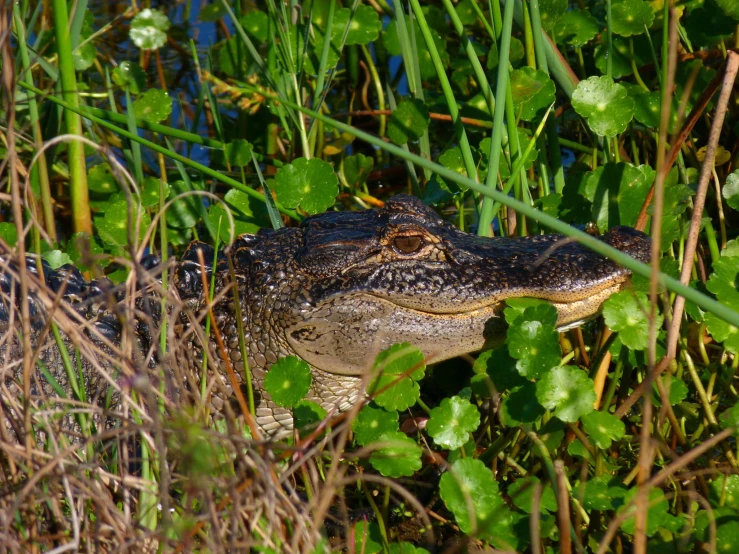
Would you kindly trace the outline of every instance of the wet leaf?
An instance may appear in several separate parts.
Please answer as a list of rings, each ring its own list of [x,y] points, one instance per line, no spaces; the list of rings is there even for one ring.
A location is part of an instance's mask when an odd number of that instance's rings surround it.
[[[307,363],[296,356],[289,356],[280,359],[269,368],[264,380],[264,388],[271,396],[274,403],[282,407],[291,408],[304,398],[310,388],[312,381],[312,375],[310,367]]]
[[[119,190],[118,184],[116,180],[112,175],[110,166],[107,162],[96,165],[89,168],[87,177],[89,190],[96,193],[106,194],[110,194]]]
[[[129,204],[124,200],[115,200],[105,204],[104,214],[95,218],[94,222],[97,229],[102,240],[106,243],[113,246],[126,246],[128,242],[129,216]],[[141,210],[139,228],[139,239],[143,238],[147,228],[151,222],[150,216],[145,211]],[[135,239],[135,233],[132,229],[132,234]]]
[[[568,0],[540,0],[539,5],[542,28],[547,31],[552,31],[558,23],[559,19],[564,15],[567,10],[568,4]]]
[[[602,449],[606,449],[610,448],[612,441],[616,441],[622,439],[625,434],[625,425],[621,420],[609,413],[598,411],[594,411],[583,416],[581,419],[585,431],[598,448]]]
[[[649,337],[649,321],[646,310],[648,310],[649,302],[645,293],[626,290],[613,295],[604,303],[603,314],[607,325],[614,331],[618,332],[620,340],[629,348],[635,350],[643,350],[647,348]],[[660,328],[663,318],[658,312],[656,326]]]
[[[154,50],[160,48],[166,44],[167,38],[167,32],[170,26],[170,22],[167,16],[162,12],[148,8],[142,10],[132,19],[130,27],[130,37],[132,41],[138,48],[150,50]]]
[[[386,477],[400,477],[412,475],[422,467],[421,458],[422,450],[413,440],[400,432],[386,433],[379,437],[378,442],[387,443],[387,445],[374,451],[370,457],[370,464]]]
[[[377,407],[372,404],[368,404],[361,409],[357,417],[352,423],[352,427],[355,441],[362,446],[366,446],[378,440],[382,435],[396,433],[399,429],[398,413],[395,411],[390,411]]]
[[[722,194],[729,206],[733,209],[739,211],[739,170],[736,170],[728,176],[722,190]]]
[[[606,76],[592,77],[580,82],[573,93],[572,104],[577,113],[583,117],[587,118],[589,127],[597,134],[601,136],[613,137],[623,132],[634,115],[634,101],[629,96],[625,88]]]
[[[426,428],[429,434],[437,445],[452,450],[460,448],[469,440],[469,436],[478,426],[480,422],[480,415],[476,406],[458,396],[443,399],[438,407],[432,409]]]
[[[167,92],[159,89],[149,89],[141,96],[133,102],[134,117],[152,123],[158,123],[166,119],[172,111],[172,99]]]
[[[397,144],[404,144],[409,141],[416,141],[420,139],[428,127],[430,119],[428,109],[425,103],[418,99],[405,99],[398,104],[397,108],[393,111],[388,123],[388,137]]]
[[[580,418],[594,410],[593,406],[596,398],[593,382],[584,371],[572,366],[562,366],[553,368],[536,383],[536,396],[540,403],[546,408],[553,411],[555,416],[566,422],[575,422]]]
[[[472,536],[475,531],[477,536],[489,539],[496,536],[509,535],[512,522],[512,516],[501,495],[492,473],[479,459],[463,458],[454,462],[449,470],[441,478],[439,486],[440,495],[446,506],[454,515],[458,525],[465,534]]]
[[[645,32],[645,26],[649,29],[654,19],[654,13],[650,4],[642,0],[623,0],[612,4],[612,32],[626,37],[641,34]]]
[[[424,377],[425,367],[423,354],[416,348],[407,343],[398,343],[384,350],[378,355],[373,368],[373,372],[381,372],[373,381],[369,388],[370,393],[376,393],[374,400],[376,404],[389,410],[405,410],[414,405],[419,398],[420,390],[417,382]]]
[[[132,95],[137,95],[144,89],[146,81],[146,74],[137,62],[122,61],[119,66],[113,69],[112,76],[113,82],[122,87],[128,87]]]
[[[541,320],[540,307],[527,307],[522,315],[518,317],[508,329],[506,341],[509,353],[512,357],[518,360],[516,366],[522,376],[535,379],[539,378],[552,368],[560,364],[561,350],[558,339],[558,334],[546,311],[543,323]]]
[[[600,30],[600,25],[597,20],[589,11],[573,9],[567,12],[557,20],[553,30],[553,34],[557,43],[571,45],[577,47],[582,47],[595,37]]]
[[[285,207],[292,208],[300,207],[311,215],[322,212],[333,205],[338,192],[338,180],[331,165],[321,159],[315,158],[308,160],[302,157],[296,159],[280,168],[276,174],[273,189],[278,199]]]
[[[531,121],[536,118],[541,119],[549,106],[553,103],[555,95],[555,84],[545,72],[527,66],[513,71],[510,76],[510,85],[513,98],[514,107],[516,115],[520,114],[521,119],[525,121]]]

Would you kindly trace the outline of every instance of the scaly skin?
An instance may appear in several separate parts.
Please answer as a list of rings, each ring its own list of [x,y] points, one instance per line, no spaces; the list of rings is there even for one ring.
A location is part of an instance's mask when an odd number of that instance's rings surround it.
[[[501,311],[507,298],[532,297],[548,300],[558,309],[560,328],[576,325],[598,313],[604,300],[628,284],[630,272],[560,235],[486,239],[458,231],[413,197],[399,195],[389,201],[384,209],[358,212],[334,212],[308,218],[298,227],[241,236],[230,249],[240,302],[247,357],[255,388],[257,422],[266,433],[292,428],[291,413],[274,405],[263,388],[265,373],[281,356],[296,355],[310,364],[314,381],[308,396],[329,411],[347,409],[361,395],[362,377],[371,367],[376,353],[391,344],[408,341],[420,348],[429,361],[436,362],[498,344],[506,335]],[[78,328],[62,337],[75,364],[78,355],[72,345],[82,346],[80,357],[88,402],[121,412],[121,399],[131,387],[147,390],[136,375],[136,367],[157,368],[158,308],[155,279],[141,272],[138,279],[148,296],[136,300],[119,290],[115,301],[106,282],[86,283],[75,268],[66,267],[56,271],[45,270],[45,283],[52,293],[64,290],[62,305],[53,318],[69,318],[62,329]],[[174,292],[183,303],[170,302],[172,338],[182,339],[185,347],[165,373],[165,398],[193,394],[199,387],[203,354],[198,333],[204,322],[192,315],[205,312],[202,271],[209,286],[212,274],[213,248],[194,242],[173,271]],[[208,399],[218,414],[233,397],[222,356],[227,354],[238,378],[243,380],[244,368],[227,259],[222,252],[216,262],[213,313],[227,351],[224,355],[212,338],[202,338],[211,354],[210,375],[220,375]],[[16,423],[3,425],[17,434],[22,386],[22,348],[16,325],[6,325],[0,351],[4,375],[0,397],[6,418]],[[42,346],[40,359],[69,398],[75,398],[55,342],[45,330],[54,296],[38,292],[29,300],[33,317],[32,344]],[[601,239],[644,262],[649,258],[649,238],[631,229],[617,227]],[[7,267],[0,282],[6,301],[0,320],[19,319],[18,303],[10,300],[15,272]],[[41,371],[35,371],[31,395],[59,396]],[[118,371],[114,371],[122,335],[129,346]],[[85,434],[70,415],[61,424]],[[110,413],[100,409],[95,422],[110,420]],[[103,352],[86,352],[92,344]],[[111,395],[108,391],[112,383],[119,389]]]

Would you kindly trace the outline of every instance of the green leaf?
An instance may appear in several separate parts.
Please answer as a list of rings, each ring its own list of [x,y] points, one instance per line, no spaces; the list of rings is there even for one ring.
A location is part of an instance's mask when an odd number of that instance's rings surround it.
[[[369,460],[372,466],[386,477],[400,477],[412,475],[422,467],[421,458],[422,450],[413,439],[398,431],[394,433],[385,433],[379,437],[378,441],[388,445],[373,452]]]
[[[384,350],[378,355],[374,365],[373,371],[379,373],[369,388],[371,394],[375,393],[374,400],[376,404],[389,410],[405,410],[415,404],[420,394],[420,389],[417,382],[424,377],[425,367],[423,354],[416,348],[407,343],[398,343]]]
[[[649,516],[647,519],[647,525],[646,534],[650,536],[654,535],[659,527],[663,526],[671,517],[668,512],[669,508],[669,503],[661,489],[655,488],[651,488],[648,493],[649,509]],[[632,501],[638,492],[638,487],[634,487],[628,491],[625,497],[626,506],[617,511],[618,514],[627,513],[631,514],[620,527],[626,534],[633,534],[635,529],[635,508],[633,503],[628,507],[628,503]]]
[[[102,267],[108,264],[109,258],[105,256],[103,248],[88,234],[83,232],[73,234],[67,242],[65,250],[70,256],[72,263],[82,271],[87,271],[93,268],[93,262]]]
[[[296,405],[309,391],[312,381],[312,375],[310,367],[306,362],[295,356],[289,356],[280,359],[269,368],[264,380],[264,388],[271,395],[272,399],[278,406],[290,408]]]
[[[554,415],[566,422],[575,422],[581,417],[593,411],[593,406],[596,398],[593,381],[581,370],[572,366],[563,366],[554,368],[536,383],[536,396],[540,403],[546,408],[554,411]]]
[[[649,302],[645,293],[626,290],[613,295],[604,303],[603,314],[606,322],[611,329],[619,333],[619,337],[624,345],[631,349],[638,350],[643,350],[647,348],[649,337],[649,320],[646,311],[649,307]],[[657,328],[661,327],[663,316],[658,313],[656,322]]]
[[[361,409],[357,417],[352,423],[352,428],[356,442],[362,446],[366,446],[378,440],[382,435],[395,433],[399,430],[398,413],[395,411],[390,411],[368,404]]]
[[[510,427],[516,426],[522,424],[535,422],[544,414],[546,410],[539,402],[536,395],[536,385],[532,382],[525,382],[524,384],[512,389],[509,394],[503,397],[500,416],[503,423]]]
[[[368,554],[376,554],[382,551],[383,547],[383,541],[381,532],[378,524],[373,522],[369,522],[362,520],[354,524],[354,552]]]
[[[572,105],[576,112],[583,117],[588,119],[588,125],[595,133],[601,136],[613,137],[623,132],[634,115],[634,101],[628,94],[625,88],[605,75],[600,77],[592,77],[579,82],[572,96]]]
[[[718,6],[724,13],[727,16],[738,22],[739,22],[739,3],[736,2],[736,0],[714,0]]]
[[[331,165],[321,159],[315,158],[308,160],[301,157],[279,169],[275,177],[273,188],[279,200],[285,207],[292,208],[300,207],[310,214],[321,213],[333,205],[338,192],[338,180]]]
[[[167,183],[163,183],[160,179],[150,176],[145,178],[141,191],[141,202],[144,208],[149,208],[158,206],[160,202],[160,188],[161,188],[165,199],[170,195],[171,186]]]
[[[146,74],[137,62],[123,61],[117,67],[113,69],[112,76],[113,82],[119,86],[124,87],[128,87],[131,93],[135,95],[139,94],[144,88],[146,81]]]
[[[112,174],[110,165],[106,162],[89,168],[87,178],[88,176],[88,187],[90,191],[103,194],[109,194],[118,191],[119,189],[118,183]]]
[[[737,427],[737,432],[739,432],[739,403],[736,404],[722,413],[720,416],[722,428]]]
[[[689,390],[685,382],[672,375],[667,375],[662,377],[659,377],[662,381],[665,390],[667,394],[668,401],[671,406],[675,406],[681,403],[689,395]],[[653,385],[653,403],[658,407],[662,407],[662,401],[656,381]]]
[[[535,379],[539,378],[552,368],[559,365],[561,357],[561,349],[559,345],[558,334],[547,311],[543,310],[538,306],[526,308],[522,315],[518,317],[508,329],[506,342],[509,353],[512,357],[518,360],[516,366],[520,374],[526,378]],[[542,321],[542,313],[545,314]]]
[[[141,96],[134,101],[133,106],[134,115],[137,119],[141,119],[150,123],[158,123],[166,119],[172,113],[172,99],[167,92],[157,89],[149,89]]]
[[[625,162],[615,163],[609,163],[599,167],[587,177],[584,190],[585,196],[592,204],[592,218],[596,221],[600,232],[606,232],[609,228],[619,225],[634,225],[638,216],[644,198],[654,178],[655,172],[651,167],[646,165],[636,166]]]
[[[512,522],[512,516],[504,501],[491,471],[479,460],[468,457],[456,460],[447,472],[442,475],[439,485],[439,493],[446,506],[454,515],[460,529],[469,536],[478,536],[489,540],[495,537],[509,535]]]
[[[510,356],[507,347],[502,347],[494,350],[490,350],[482,352],[474,363],[473,371],[479,374],[486,373],[489,377],[499,392],[510,390],[527,382],[525,378],[519,373],[516,367],[516,360]]]
[[[722,190],[722,194],[729,206],[733,209],[739,211],[739,170],[736,170],[728,176]]]
[[[604,511],[617,509],[624,504],[624,499],[628,491],[618,479],[610,475],[605,474],[587,481],[584,488],[584,494],[582,499],[583,505],[587,510],[595,510]]]
[[[478,426],[480,422],[480,415],[478,409],[468,401],[457,396],[442,400],[439,406],[432,409],[426,428],[429,434],[437,445],[452,450],[460,448],[469,440],[469,436]]]
[[[615,416],[605,412],[598,411],[594,411],[581,417],[585,431],[598,448],[602,449],[606,449],[610,448],[612,441],[616,441],[622,439],[625,434],[625,426],[623,422]]]
[[[18,240],[17,228],[14,223],[0,222],[0,238],[7,243],[8,246],[12,247],[16,245]]]
[[[166,34],[170,26],[170,22],[167,16],[163,13],[149,8],[145,8],[136,15],[131,22],[130,29],[130,37],[132,41],[138,48],[150,50],[154,50],[160,48],[166,44],[167,36]]]
[[[568,4],[568,0],[540,0],[539,5],[542,28],[546,31],[552,31],[558,23],[559,19],[564,15],[567,10]]]
[[[227,13],[225,8],[223,4],[219,2],[211,4],[205,6],[200,10],[199,17],[200,21],[206,23],[210,23],[215,22],[222,18]]]
[[[428,550],[423,548],[414,546],[412,543],[403,541],[390,544],[387,549],[388,554],[429,554]]]
[[[507,307],[504,310],[504,316],[507,323],[512,325],[531,307],[526,316],[528,320],[537,320],[554,327],[557,323],[558,313],[556,309],[553,305],[546,301],[534,298],[527,298],[514,298],[506,300]]]
[[[82,45],[76,47],[73,52],[73,60],[76,71],[84,71],[92,66],[97,55],[97,50],[92,40],[88,40],[94,33],[93,25],[94,21],[94,14],[90,11],[85,11],[82,24],[80,31],[78,43]]]
[[[388,123],[388,137],[394,142],[401,145],[406,143],[410,140],[415,141],[419,140],[428,127],[430,119],[428,109],[425,103],[419,99],[404,99],[398,104],[397,108],[393,111]]]
[[[62,266],[66,264],[71,264],[72,260],[70,256],[66,253],[65,253],[60,250],[56,249],[54,250],[50,250],[42,253],[41,257],[48,262],[52,269],[57,269]]]
[[[168,208],[166,214],[166,219],[169,226],[179,229],[193,228],[200,218],[200,213],[198,205],[201,201],[198,196],[191,195],[175,200]],[[188,184],[184,181],[178,180],[172,182],[168,198],[170,200],[183,193],[188,192]]]
[[[362,4],[357,7],[357,8],[350,25],[346,40],[346,45],[366,45],[376,40],[379,36],[382,27],[382,23],[378,14],[371,6]],[[341,8],[335,11],[332,33],[338,45],[342,37],[351,12],[350,8]]]
[[[712,313],[705,313],[705,320],[709,332],[718,343],[723,343],[726,350],[734,354],[739,353],[739,328],[735,327]],[[726,304],[735,309],[736,305]]]
[[[553,31],[554,37],[557,43],[562,44],[567,44],[576,47],[580,47],[584,46],[597,35],[600,30],[600,26],[597,20],[589,11],[574,9],[565,13],[562,17],[558,19]]]
[[[245,32],[250,35],[259,42],[263,43],[267,40],[269,27],[270,23],[268,14],[259,10],[253,9],[241,17],[240,22]]]
[[[510,85],[513,98],[513,102],[516,115],[520,114],[521,119],[525,121],[531,121],[536,118],[541,119],[549,106],[553,103],[555,96],[555,85],[546,72],[526,66],[513,71],[510,76]]]
[[[739,475],[727,475],[719,473],[716,478],[711,481],[709,489],[709,499],[713,506],[724,506],[735,509],[739,509]]]
[[[129,216],[129,204],[124,200],[115,200],[105,204],[105,210],[103,215],[96,217],[94,221],[102,240],[106,243],[112,246],[126,246],[128,242]],[[139,225],[139,240],[141,240],[151,222],[150,216],[145,211],[141,210]],[[132,234],[135,238],[135,233],[132,229]]]
[[[532,476],[517,479],[508,489],[508,494],[511,498],[514,504],[523,511],[529,514],[533,512],[533,503],[534,491],[537,484],[541,484],[539,478]],[[557,511],[557,502],[550,484],[546,484],[542,489],[540,500],[540,507],[542,511],[546,511],[553,513]]]
[[[475,0],[462,0],[456,5],[455,10],[459,18],[461,23],[466,26],[476,24],[478,17],[476,11],[472,5]]]
[[[406,26],[408,30],[408,38],[413,44],[414,38],[411,34],[411,28],[415,34],[415,44],[420,74],[422,80],[428,80],[436,77],[436,70],[424,38],[417,21],[411,22],[410,18],[406,18]],[[397,22],[393,19],[385,28],[383,34],[383,42],[388,52],[392,55],[401,55],[401,48],[397,31]],[[438,29],[431,28],[432,39],[442,60],[442,65],[446,68],[449,64],[449,55],[446,49],[447,42],[443,35],[439,33]],[[421,9],[426,13],[428,18],[429,7],[425,6]]]
[[[320,405],[313,401],[304,399],[296,403],[293,407],[294,426],[296,429],[313,428],[326,419],[328,412]]]
[[[344,177],[349,185],[355,187],[360,187],[364,186],[373,167],[374,163],[374,158],[361,154],[347,156],[344,160]]]
[[[230,166],[243,167],[252,162],[252,148],[250,143],[244,139],[237,139],[231,142],[230,142],[225,145],[225,156]]]
[[[617,2],[612,5],[612,22],[611,24],[612,32],[626,37],[641,34],[645,32],[645,26],[649,29],[654,19],[654,13],[649,3],[641,0],[622,0],[621,2]]]

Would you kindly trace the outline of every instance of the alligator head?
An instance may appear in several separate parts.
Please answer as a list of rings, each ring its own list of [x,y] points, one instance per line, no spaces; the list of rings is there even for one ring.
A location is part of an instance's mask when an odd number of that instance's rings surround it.
[[[502,311],[508,298],[529,297],[547,300],[557,309],[559,328],[574,326],[598,313],[604,300],[628,284],[630,272],[575,242],[564,240],[559,234],[516,238],[484,238],[457,230],[414,197],[402,195],[389,200],[384,209],[350,213],[334,213],[308,218],[303,224],[303,245],[295,254],[296,265],[307,277],[303,300],[294,306],[294,321],[283,329],[290,349],[313,366],[331,374],[362,376],[378,351],[394,343],[407,341],[419,348],[429,361],[435,362],[495,345],[506,337]],[[602,240],[645,262],[649,255],[649,238],[629,228],[622,227],[611,230]]]

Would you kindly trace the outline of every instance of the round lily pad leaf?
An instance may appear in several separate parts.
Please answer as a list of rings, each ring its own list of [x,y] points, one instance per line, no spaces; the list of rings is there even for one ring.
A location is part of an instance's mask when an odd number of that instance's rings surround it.
[[[204,6],[199,13],[199,18],[201,22],[213,22],[217,21],[221,18],[227,13],[225,8],[222,3],[215,3]]]
[[[595,17],[586,10],[570,10],[558,19],[553,31],[554,37],[557,43],[571,45],[576,47],[580,47],[584,46],[597,35],[600,30],[600,25]]]
[[[398,431],[393,433],[385,433],[379,437],[378,442],[387,443],[385,446],[373,452],[370,457],[370,464],[386,477],[397,477],[410,476],[421,468],[422,464],[421,459],[422,450],[413,439]]]
[[[312,377],[310,366],[303,360],[295,356],[288,356],[279,360],[271,366],[265,377],[264,387],[278,406],[290,408],[296,405],[308,392],[312,383]]]
[[[415,547],[412,543],[405,541],[400,542],[394,542],[389,545],[387,550],[388,554],[429,554],[429,551],[421,547]]]
[[[610,448],[612,441],[622,439],[625,434],[625,426],[623,422],[615,416],[605,412],[598,411],[594,411],[581,417],[581,420],[586,432],[594,443],[601,449],[605,449]]]
[[[589,127],[598,135],[612,137],[624,131],[634,115],[635,108],[633,100],[628,94],[625,88],[606,76],[592,77],[579,83],[572,95],[572,105],[576,112],[583,117],[587,118]]]
[[[104,255],[104,251],[101,245],[88,234],[83,232],[73,234],[67,242],[65,251],[69,254],[73,264],[78,267],[81,271],[86,271],[92,269],[93,263],[103,267],[109,263],[109,259]],[[0,234],[2,234],[1,226],[4,224],[0,224]]]
[[[734,427],[739,431],[739,402],[733,406],[725,411],[720,415],[721,425],[723,428]]]
[[[661,100],[659,91],[649,92],[645,92],[637,94],[632,94],[635,104],[635,110],[634,117],[643,124],[648,127],[657,128],[660,123],[660,110]]]
[[[112,246],[126,246],[128,242],[129,216],[129,204],[124,200],[115,200],[106,203],[104,209],[104,214],[95,218],[95,225],[102,240],[106,243]],[[139,228],[139,239],[142,238],[151,222],[150,216],[145,211],[141,210],[139,214],[140,221]]]
[[[273,189],[278,199],[285,207],[292,208],[300,207],[309,214],[321,213],[333,205],[338,192],[338,179],[331,165],[321,159],[315,158],[308,160],[301,157],[279,169],[275,177]]]
[[[626,37],[641,34],[645,32],[645,26],[649,29],[654,19],[654,11],[649,3],[642,0],[623,0],[612,4],[612,22],[611,24],[612,32]]]
[[[438,407],[432,409],[426,428],[429,434],[437,445],[452,450],[460,448],[468,441],[470,433],[477,429],[480,422],[480,415],[478,409],[467,400],[456,396],[443,399]]]
[[[119,190],[118,184],[111,171],[110,165],[106,162],[89,168],[87,177],[89,190],[96,193],[105,194],[110,194]]]
[[[368,389],[374,395],[374,400],[376,404],[389,410],[405,410],[415,404],[420,394],[420,389],[417,381],[423,378],[425,371],[424,355],[416,348],[407,343],[398,343],[383,351],[378,355],[374,365],[374,372],[380,372]]]
[[[527,378],[539,378],[552,368],[560,364],[561,350],[558,339],[558,332],[548,319],[544,322],[540,321],[541,316],[537,307],[529,307],[514,322],[508,329],[506,342],[510,356],[518,360],[516,366],[520,374]]]
[[[461,23],[466,26],[471,25],[476,23],[478,18],[477,12],[472,5],[475,0],[462,0],[456,5],[455,10],[459,18]]]
[[[736,2],[736,0],[715,0],[715,1],[719,8],[723,11],[725,15],[739,23],[739,3]]]
[[[76,71],[83,71],[91,67],[95,60],[97,54],[97,50],[92,40],[88,40],[94,33],[93,25],[94,21],[94,16],[92,12],[88,10],[84,14],[82,25],[79,36],[79,43],[82,43],[73,52],[73,60]]]
[[[647,314],[649,303],[646,293],[626,290],[613,295],[604,303],[603,314],[606,322],[611,329],[619,333],[619,337],[624,345],[633,350],[643,350],[647,348],[649,337],[649,320]],[[656,325],[658,329],[661,327],[663,316],[658,313]]]
[[[593,411],[596,398],[593,382],[584,371],[572,366],[562,366],[554,368],[540,379],[536,384],[536,395],[540,403],[546,408],[553,411],[555,416],[566,422],[575,422],[581,417]]]
[[[14,223],[0,222],[0,238],[7,243],[8,246],[15,246],[17,242],[18,238],[17,229]]]
[[[357,417],[352,423],[352,428],[356,442],[364,447],[378,440],[381,436],[388,433],[393,434],[399,430],[398,412],[394,411],[390,411],[368,404],[361,409]]]
[[[496,536],[507,536],[512,522],[512,516],[501,495],[492,473],[481,460],[468,457],[456,460],[451,467],[441,478],[439,486],[439,493],[446,506],[454,515],[458,525],[465,534],[489,539]]]
[[[510,76],[510,83],[515,111],[525,121],[530,121],[536,118],[541,119],[550,105],[554,102],[555,92],[555,85],[546,72],[526,66],[512,72]]]
[[[735,327],[712,313],[705,313],[705,320],[709,332],[716,341],[723,344],[726,350],[734,354],[739,353],[739,328]],[[728,305],[736,310],[736,304]]]
[[[729,206],[733,209],[739,211],[739,170],[736,170],[728,176],[722,190],[722,194]]]
[[[72,260],[70,256],[58,249],[54,249],[42,253],[41,256],[54,270],[66,264],[71,264]]]
[[[244,167],[252,162],[252,148],[250,143],[244,139],[237,139],[231,142],[230,142],[225,145],[225,153],[226,159],[231,166]]]
[[[556,326],[558,315],[556,308],[548,302],[534,298],[513,298],[506,300],[506,307],[504,310],[504,316],[508,324],[512,325],[525,314],[528,320],[537,320],[552,326]]]
[[[192,228],[200,220],[200,207],[198,203],[201,202],[200,197],[190,195],[176,200],[168,207],[166,214],[167,223],[171,227],[179,229],[185,229]],[[181,194],[190,190],[188,183],[182,180],[172,181],[168,199],[172,199]]]
[[[533,476],[517,479],[509,488],[507,492],[516,506],[523,511],[527,513],[532,513],[533,509],[533,502],[535,486],[542,483],[537,477]],[[553,513],[557,511],[557,503],[551,485],[548,483],[542,487],[542,493],[540,499],[540,507],[542,511],[546,511]]]
[[[143,186],[141,188],[141,197],[140,197],[143,207],[149,208],[160,205],[160,192],[163,193],[164,199],[168,198],[171,188],[169,184],[153,176],[150,176],[145,178]]]
[[[532,382],[528,381],[510,390],[509,394],[503,397],[500,416],[502,421],[506,426],[511,427],[522,424],[533,423],[543,416],[546,411],[544,407],[540,404],[536,396],[536,385]]]
[[[649,513],[647,520],[647,525],[646,534],[650,536],[656,533],[659,527],[666,525],[672,517],[669,513],[669,502],[666,498],[663,491],[657,488],[651,488],[648,493]],[[625,512],[632,515],[622,524],[621,529],[628,534],[633,534],[635,530],[635,508],[632,501],[638,492],[638,487],[634,487],[627,492],[625,499],[625,505],[616,512],[620,515]]]
[[[373,158],[362,154],[349,155],[344,159],[344,163],[343,167],[345,179],[350,186],[359,187],[364,186],[375,162]]]
[[[568,0],[540,0],[539,5],[541,24],[542,28],[547,31],[554,29],[560,18],[564,15],[567,10],[568,4]]]
[[[589,510],[598,510],[603,511],[616,509],[624,504],[624,498],[628,491],[622,484],[619,479],[607,474],[588,480],[585,484],[585,489],[582,502],[584,507]]]
[[[382,23],[378,14],[371,6],[362,4],[357,7],[357,8],[350,25],[345,44],[347,45],[365,45],[376,40],[379,36],[382,27]],[[337,41],[340,42],[351,13],[350,8],[341,8],[335,11],[332,29]]]
[[[240,18],[240,22],[244,30],[255,39],[260,42],[266,41],[268,37],[269,17],[267,13],[263,11],[253,9]]]
[[[516,365],[516,360],[510,356],[507,347],[501,347],[494,350],[483,351],[473,365],[473,371],[478,374],[487,373],[496,388],[500,392],[510,390],[525,383],[526,379],[518,372]]]
[[[739,475],[726,475],[719,473],[714,480],[710,483],[709,492],[709,498],[713,506],[726,506],[735,509],[739,509]]]
[[[117,68],[113,68],[112,77],[113,82],[119,86],[124,87],[128,87],[132,94],[138,94],[144,89],[146,81],[146,74],[138,63],[127,61],[122,61]]]
[[[374,522],[369,522],[362,520],[354,524],[354,552],[369,554],[376,554],[383,551],[383,541],[381,532],[378,524]]]
[[[409,140],[414,141],[419,140],[428,127],[430,119],[428,109],[425,103],[419,99],[405,99],[398,104],[397,108],[393,111],[388,124],[388,137],[397,144],[406,144]]]
[[[327,412],[322,406],[311,400],[303,399],[293,406],[294,427],[297,429],[314,428],[328,416]]]
[[[133,102],[133,107],[134,115],[137,119],[141,119],[150,123],[159,123],[168,117],[172,111],[172,99],[167,92],[159,89],[149,89],[141,96]]]
[[[674,406],[678,405],[688,396],[689,390],[685,382],[670,375],[666,377],[661,377],[665,391],[666,391],[669,405]],[[653,402],[656,407],[661,407],[662,403],[662,399],[656,381],[653,385]]]
[[[592,204],[592,219],[597,222],[598,228],[601,232],[606,232],[609,228],[620,225],[634,225],[638,216],[644,198],[654,179],[655,171],[648,165],[635,166],[625,162],[614,163],[610,162],[599,167],[587,177],[584,189],[585,196]]]
[[[130,27],[130,37],[133,43],[138,47],[142,49],[153,50],[160,48],[166,44],[167,36],[166,34],[170,26],[170,22],[167,16],[162,12],[148,8],[142,10],[132,19]]]
[[[738,281],[739,271],[739,257],[735,256],[728,256],[724,251],[719,260],[714,263],[713,267],[713,271],[706,285],[707,289],[714,294],[719,301],[731,306],[739,306],[739,285]]]

